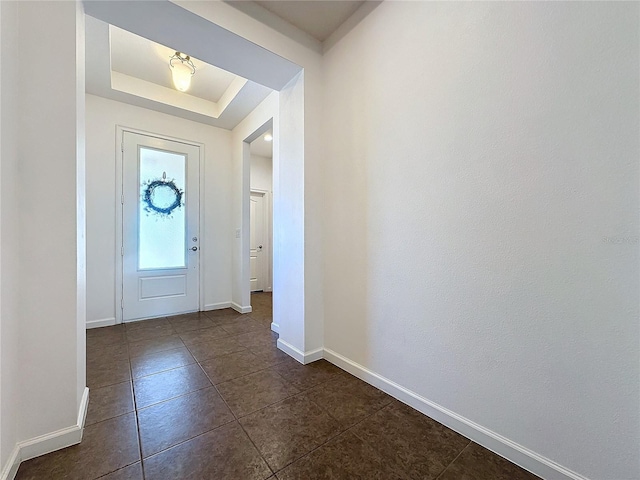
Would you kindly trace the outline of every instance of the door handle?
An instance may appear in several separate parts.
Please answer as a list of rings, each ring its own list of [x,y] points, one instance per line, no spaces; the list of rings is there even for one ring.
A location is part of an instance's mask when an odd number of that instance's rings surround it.
[[[193,251],[194,251],[194,252],[198,250],[198,247],[196,246],[194,246],[189,249]]]

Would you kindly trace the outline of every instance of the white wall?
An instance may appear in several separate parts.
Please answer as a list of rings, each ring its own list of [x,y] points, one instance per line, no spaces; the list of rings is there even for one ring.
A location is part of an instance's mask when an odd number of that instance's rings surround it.
[[[19,380],[18,343],[19,334],[18,287],[16,280],[19,270],[17,251],[19,245],[18,200],[18,163],[17,136],[15,120],[19,113],[17,106],[17,69],[7,67],[18,62],[17,41],[17,4],[13,2],[0,2],[0,114],[0,300],[0,471],[6,465],[18,439]]]
[[[384,2],[325,55],[324,128],[325,148],[325,346],[431,401],[589,479],[640,479],[638,459],[640,433],[638,188],[639,160],[639,4],[633,3],[473,3]]]
[[[269,236],[268,247],[267,278],[267,284],[264,291],[272,291],[272,264],[273,260],[272,237],[272,196],[273,190],[272,186],[273,170],[273,163],[272,158],[252,154],[250,158],[250,189],[266,191],[265,200],[267,203],[267,213],[265,233]]]
[[[87,302],[87,318],[88,322],[115,319],[115,254],[116,250],[115,225],[116,200],[115,195],[116,178],[115,171],[116,149],[120,147],[116,140],[116,125],[204,144],[204,199],[205,225],[201,227],[201,266],[204,270],[204,308],[213,308],[220,304],[228,304],[231,300],[231,254],[233,234],[230,222],[231,206],[231,132],[226,130],[91,95],[86,95],[87,123],[87,281],[88,285]]]
[[[272,177],[273,173],[272,164],[272,159],[258,155],[251,154],[250,163],[251,161],[250,170],[250,185],[251,189],[255,189],[264,190],[270,192],[272,191]]]
[[[1,475],[12,477],[20,460],[80,441],[86,401],[84,322],[84,168],[83,125],[84,89],[83,15],[81,5],[73,2],[2,2],[1,8],[1,157],[1,236],[0,369]],[[30,446],[23,443],[34,439]]]
[[[83,212],[78,210],[84,199],[81,176],[85,150],[79,144],[83,136],[84,95],[77,91],[84,92],[84,59],[77,47],[83,45],[83,16],[80,5],[72,2],[18,2],[18,50],[21,59],[30,58],[29,62],[20,63],[18,82],[19,114],[17,118],[19,169],[19,251],[20,369],[21,393],[19,419],[19,436],[22,440],[76,425],[85,381],[84,335],[79,335],[78,328],[85,323],[84,312],[77,309],[83,304],[84,280],[84,235]]]

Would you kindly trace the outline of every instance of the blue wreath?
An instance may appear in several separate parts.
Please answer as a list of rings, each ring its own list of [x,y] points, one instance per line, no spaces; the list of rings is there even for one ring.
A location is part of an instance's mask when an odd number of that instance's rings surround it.
[[[145,210],[149,212],[154,212],[163,215],[169,216],[176,209],[182,206],[182,200],[183,192],[176,185],[174,181],[158,180],[154,180],[149,183],[146,188],[143,195],[143,200],[146,205]],[[169,188],[173,191],[175,198],[173,202],[168,206],[164,207],[154,204],[153,199],[154,192],[158,187]]]

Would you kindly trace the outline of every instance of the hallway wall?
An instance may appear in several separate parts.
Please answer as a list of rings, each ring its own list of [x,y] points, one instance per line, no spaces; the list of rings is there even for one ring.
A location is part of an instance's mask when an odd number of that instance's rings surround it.
[[[204,270],[205,308],[213,308],[221,303],[227,306],[231,299],[231,254],[233,235],[231,224],[231,180],[231,131],[225,130],[91,95],[86,95],[87,127],[87,318],[88,322],[107,322],[115,318],[115,214],[116,202],[115,193],[116,177],[115,172],[116,150],[116,125],[124,126],[171,137],[204,143],[204,199],[205,225],[201,226],[201,266]]]
[[[463,416],[469,431],[491,431],[482,438],[518,445],[580,475],[564,478],[555,469],[552,478],[639,479],[640,424],[639,247],[639,7],[638,3],[528,3],[384,2],[324,55],[325,285],[325,348],[395,383],[406,398],[450,420]]]
[[[84,56],[84,17],[81,4],[73,2],[3,2],[0,8],[2,61],[1,98],[2,119],[1,240],[0,374],[1,475],[13,476],[19,460],[79,442],[87,401],[84,326],[85,322],[84,197],[84,93]]]
[[[8,66],[18,62],[17,42],[18,36],[17,25],[18,15],[16,2],[0,2],[0,128],[0,308],[0,472],[13,452],[18,437],[19,385],[19,363],[18,359],[19,323],[18,286],[15,280],[19,274],[18,252],[19,248],[19,216],[17,208],[19,204],[18,177],[19,160],[18,155],[17,128],[15,119],[18,114],[17,103],[17,70]]]

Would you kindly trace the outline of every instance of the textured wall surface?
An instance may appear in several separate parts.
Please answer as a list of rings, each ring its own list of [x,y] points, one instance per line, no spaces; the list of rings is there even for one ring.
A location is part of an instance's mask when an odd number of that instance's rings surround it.
[[[547,458],[592,479],[639,479],[639,246],[638,242],[639,106],[639,7],[638,3],[471,3],[384,2],[325,55],[324,135],[325,139],[325,346],[415,392]]]

